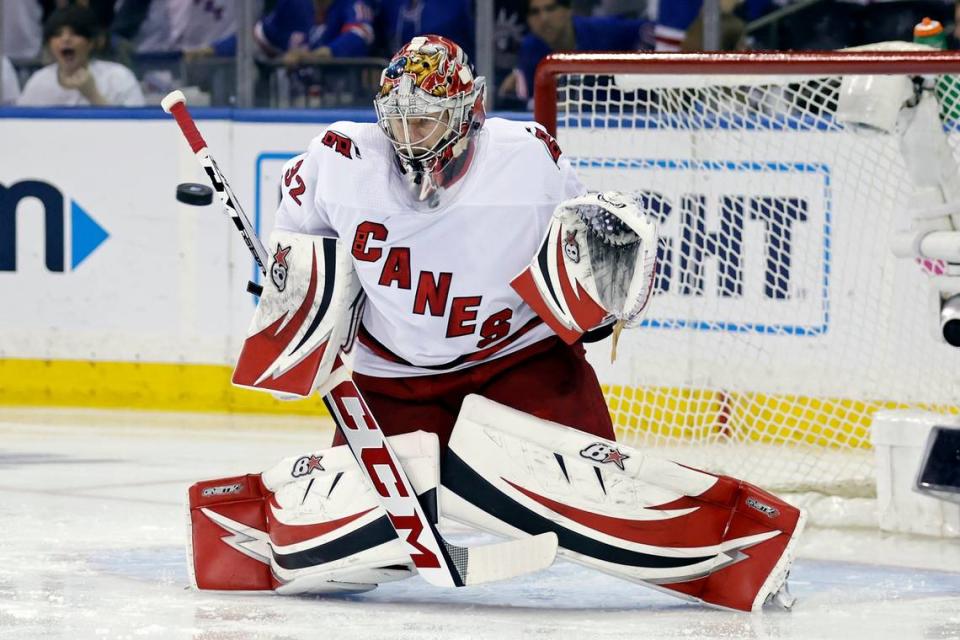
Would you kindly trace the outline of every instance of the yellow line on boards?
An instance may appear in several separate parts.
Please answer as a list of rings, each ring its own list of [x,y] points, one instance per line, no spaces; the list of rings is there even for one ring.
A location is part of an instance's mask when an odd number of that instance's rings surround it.
[[[231,382],[232,368],[216,365],[20,359],[0,359],[0,405],[21,406],[74,407],[199,412],[225,412],[328,416],[320,397],[297,401],[280,401],[267,393],[234,387]]]
[[[960,413],[958,406],[829,398],[814,398],[797,395],[730,392],[705,389],[603,385],[618,437],[629,444],[644,435],[675,443],[704,441],[720,433],[734,440],[767,443],[801,443],[821,447],[847,449],[870,449],[869,428],[874,410],[916,408],[951,414]],[[330,417],[319,396],[299,401],[280,401],[267,393],[234,387],[231,382],[232,368],[220,365],[21,359],[0,359],[0,406],[22,406],[281,415]]]

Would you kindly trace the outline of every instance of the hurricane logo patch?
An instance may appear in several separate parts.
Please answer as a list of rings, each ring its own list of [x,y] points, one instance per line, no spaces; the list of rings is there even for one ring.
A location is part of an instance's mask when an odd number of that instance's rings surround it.
[[[621,452],[616,448],[606,443],[599,442],[592,444],[580,451],[580,455],[585,458],[601,463],[614,463],[620,470],[625,470],[624,461],[631,457]]]
[[[276,252],[273,257],[274,263],[271,269],[271,280],[280,292],[284,291],[287,281],[288,267],[286,258],[292,247],[283,248],[279,243]]]
[[[580,259],[580,248],[576,238],[576,230],[571,231],[566,231],[563,243],[564,252],[567,258],[574,263],[579,263]]]

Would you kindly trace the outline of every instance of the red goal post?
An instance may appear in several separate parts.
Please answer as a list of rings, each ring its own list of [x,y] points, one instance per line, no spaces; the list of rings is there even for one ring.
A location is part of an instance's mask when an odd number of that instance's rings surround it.
[[[827,75],[860,74],[960,74],[960,51],[802,51],[798,52],[715,52],[693,53],[624,52],[558,53],[548,55],[539,64],[535,72],[534,118],[556,136],[557,109],[556,100],[558,76],[568,74],[676,74],[681,75],[714,74],[786,75],[799,74],[822,74]]]
[[[643,329],[623,333],[617,362],[610,365],[608,345],[593,346],[590,357],[604,386],[620,439],[639,446],[663,447],[684,463],[749,479],[773,490],[868,496],[875,492],[870,426],[875,410],[910,408],[960,414],[960,352],[935,338],[939,313],[932,305],[929,280],[942,266],[895,258],[889,248],[893,233],[911,224],[909,211],[915,194],[896,133],[862,126],[837,109],[846,78],[863,75],[916,78],[960,74],[960,51],[854,51],[834,52],[698,53],[569,53],[549,55],[538,65],[535,83],[535,119],[555,137],[589,189],[639,192],[661,221],[661,272]],[[955,161],[960,160],[960,128],[954,115],[940,113]]]

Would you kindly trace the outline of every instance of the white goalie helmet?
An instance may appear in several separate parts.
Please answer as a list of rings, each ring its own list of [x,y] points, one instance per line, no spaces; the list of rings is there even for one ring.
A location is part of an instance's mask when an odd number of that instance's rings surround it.
[[[415,37],[395,54],[381,75],[380,90],[374,104],[379,125],[392,144],[403,172],[417,200],[435,204],[442,189],[450,186],[464,174],[472,154],[471,140],[481,128],[485,119],[484,100],[485,82],[483,77],[475,77],[463,50],[453,41],[441,36],[428,35]]]

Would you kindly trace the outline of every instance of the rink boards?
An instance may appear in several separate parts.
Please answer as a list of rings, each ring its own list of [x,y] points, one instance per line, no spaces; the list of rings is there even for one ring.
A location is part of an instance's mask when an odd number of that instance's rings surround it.
[[[0,157],[0,184],[7,190],[0,202],[0,287],[9,294],[0,311],[0,403],[63,406],[126,407],[150,409],[324,413],[321,402],[280,403],[266,395],[234,389],[229,382],[231,369],[256,303],[244,290],[254,271],[248,252],[218,205],[191,208],[173,199],[178,182],[207,182],[171,119],[158,109],[133,110],[3,110],[0,114],[0,134],[5,150]],[[212,152],[259,230],[271,228],[281,160],[271,160],[274,153],[286,158],[300,152],[325,123],[295,113],[283,122],[260,121],[260,112],[235,113],[224,109],[199,109],[195,115]],[[261,189],[260,175],[272,188]]]
[[[247,281],[258,276],[245,247],[217,205],[201,208],[176,203],[173,192],[178,182],[205,182],[205,178],[172,122],[158,110],[43,110],[28,112],[0,109],[0,137],[10,151],[0,155],[0,183],[8,194],[0,203],[0,286],[9,294],[0,311],[0,404],[323,414],[320,402],[281,403],[265,395],[232,388],[229,375],[255,305],[245,290]],[[372,112],[290,112],[208,109],[195,112],[211,150],[257,228],[265,234],[272,227],[282,163],[302,150],[326,124],[341,119],[372,121]],[[682,379],[658,381],[671,389],[667,394],[621,373],[631,367],[627,358],[614,367],[606,366],[607,345],[591,352],[610,395],[611,409],[619,426],[631,430],[648,417],[666,430],[689,431],[699,427],[686,421],[693,412],[676,410],[676,403],[703,403],[704,425],[709,425],[710,406],[722,407],[730,399],[708,389],[684,388]],[[867,446],[865,422],[841,421],[823,428],[848,434],[854,447]],[[858,415],[869,415],[860,399],[833,398],[836,409],[811,408],[817,415],[833,415],[850,406]],[[805,324],[823,330],[822,306],[818,305]],[[800,331],[777,339],[795,341],[800,352],[810,339]],[[776,408],[782,395],[775,392],[763,401]],[[757,371],[758,388],[767,380],[767,372]],[[784,425],[799,417],[782,414]],[[867,407],[894,405],[880,400]]]

